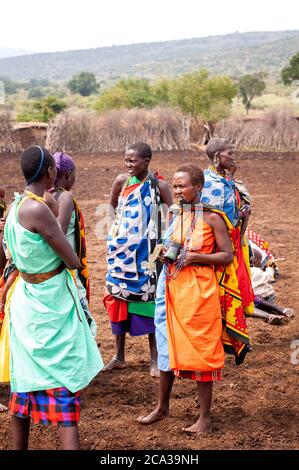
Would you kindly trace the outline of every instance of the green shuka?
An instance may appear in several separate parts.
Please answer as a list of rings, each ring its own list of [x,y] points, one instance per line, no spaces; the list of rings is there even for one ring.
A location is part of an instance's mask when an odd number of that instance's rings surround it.
[[[11,358],[10,365],[11,387],[12,392],[26,392],[65,387],[74,393],[87,386],[103,367],[103,362],[95,340],[91,332],[82,309],[75,284],[70,273],[65,268],[61,273],[39,284],[26,283],[21,277],[17,282],[10,298],[9,308],[10,312],[10,338]],[[5,238],[13,260],[19,271],[36,274],[49,272],[55,269],[61,264],[62,260],[40,235],[24,228],[18,221],[18,210],[20,199],[18,196],[9,213],[5,227]]]

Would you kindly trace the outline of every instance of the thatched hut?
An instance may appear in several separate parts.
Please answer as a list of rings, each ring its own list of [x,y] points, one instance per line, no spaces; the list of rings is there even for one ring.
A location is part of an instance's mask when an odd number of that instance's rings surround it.
[[[46,141],[47,132],[48,124],[43,122],[21,122],[12,124],[13,130],[13,139],[17,147],[22,150],[33,145],[40,145],[44,146]]]

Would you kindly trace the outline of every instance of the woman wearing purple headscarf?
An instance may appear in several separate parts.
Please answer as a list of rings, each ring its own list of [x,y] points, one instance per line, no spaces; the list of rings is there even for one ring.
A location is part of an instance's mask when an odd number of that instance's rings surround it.
[[[57,218],[63,231],[66,235],[70,243],[77,255],[81,263],[80,268],[74,272],[74,276],[78,289],[80,301],[91,329],[92,333],[96,336],[96,324],[89,311],[89,276],[86,252],[85,233],[85,228],[83,216],[79,206],[71,191],[76,179],[76,167],[72,158],[64,152],[56,152],[53,156],[56,162],[57,176],[54,186],[51,191],[59,205],[59,214]]]

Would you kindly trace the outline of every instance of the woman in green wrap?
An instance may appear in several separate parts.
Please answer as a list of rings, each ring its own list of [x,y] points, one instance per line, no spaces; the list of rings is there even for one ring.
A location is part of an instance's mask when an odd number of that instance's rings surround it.
[[[27,449],[28,445],[30,418],[37,424],[52,424],[57,425],[63,449],[79,449],[78,423],[80,411],[79,393],[95,376],[104,366],[94,338],[89,328],[80,303],[75,283],[68,269],[77,269],[80,265],[78,258],[66,238],[54,215],[44,202],[43,197],[45,191],[52,187],[57,173],[54,159],[46,149],[35,146],[23,151],[21,162],[22,171],[26,181],[25,194],[16,198],[9,211],[5,227],[5,238],[13,260],[19,271],[20,275],[8,294],[7,307],[10,317],[10,339],[11,355],[10,368],[11,388],[10,411],[12,421],[15,449]]]

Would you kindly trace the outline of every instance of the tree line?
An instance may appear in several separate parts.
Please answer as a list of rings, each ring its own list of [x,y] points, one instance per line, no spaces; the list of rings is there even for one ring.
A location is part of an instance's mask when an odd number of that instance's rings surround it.
[[[131,78],[121,79],[111,86],[102,90],[94,74],[84,71],[76,75],[66,84],[71,94],[78,94],[85,98],[94,95],[98,96],[93,106],[95,110],[100,112],[118,109],[143,108],[152,108],[156,106],[172,106],[181,110],[184,114],[189,115],[196,121],[201,120],[212,123],[229,116],[232,101],[238,94],[242,99],[243,104],[248,114],[252,106],[252,102],[255,97],[262,95],[265,90],[267,74],[261,73],[242,75],[237,81],[227,76],[220,76],[210,77],[208,71],[204,69],[198,71],[184,74],[174,79],[162,78],[152,83],[148,79],[140,78]],[[5,77],[0,78],[4,84],[6,94],[14,94],[21,87],[28,91],[28,98],[34,100],[31,107],[30,116],[22,116],[27,120],[40,120],[46,122],[65,109],[67,105],[63,100],[57,96],[46,94],[51,84],[48,80],[43,79],[37,80],[31,80],[25,84],[16,83]],[[281,71],[282,82],[287,86],[292,84],[295,80],[299,80],[299,52],[289,60],[289,65]]]

